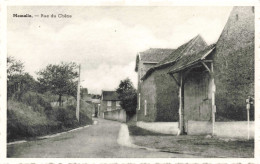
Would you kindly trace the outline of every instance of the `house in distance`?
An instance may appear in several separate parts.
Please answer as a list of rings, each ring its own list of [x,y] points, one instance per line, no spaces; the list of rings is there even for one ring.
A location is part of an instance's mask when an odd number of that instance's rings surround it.
[[[99,113],[99,117],[105,118],[104,117],[104,113],[106,112],[110,112],[116,110],[120,110],[121,108],[120,104],[120,100],[116,91],[103,91],[102,89],[101,98],[101,102],[100,111],[97,113]]]

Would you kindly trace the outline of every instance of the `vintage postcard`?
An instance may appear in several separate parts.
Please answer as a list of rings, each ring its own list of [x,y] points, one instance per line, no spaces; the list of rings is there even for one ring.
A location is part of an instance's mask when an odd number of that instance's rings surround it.
[[[256,55],[258,51],[258,2],[248,4],[188,5],[129,5],[125,4],[117,5],[42,5],[10,4],[6,2],[2,8],[4,23],[2,33],[4,37],[2,49],[5,56],[6,64],[5,95],[6,105],[3,114],[4,126],[3,153],[4,162],[13,162],[59,162],[56,158],[62,158],[62,162],[87,162],[86,158],[92,158],[88,162],[97,163],[166,163],[187,162],[192,163],[247,162],[256,163],[259,156],[257,143],[259,139],[257,129],[258,125],[257,100],[257,66],[259,61]]]

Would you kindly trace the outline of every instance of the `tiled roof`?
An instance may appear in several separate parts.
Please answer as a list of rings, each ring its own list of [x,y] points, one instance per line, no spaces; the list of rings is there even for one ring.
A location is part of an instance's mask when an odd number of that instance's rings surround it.
[[[175,63],[171,68],[169,72],[170,73],[174,73],[189,67],[203,60],[212,52],[215,47],[215,44],[211,44],[213,45],[208,46],[203,50],[197,53],[190,54],[182,56],[182,58]]]
[[[166,58],[163,60],[159,62],[157,66],[162,65],[169,63],[174,62],[180,58],[182,56],[193,53],[196,51],[193,48],[193,46],[199,46],[203,47],[202,49],[206,46],[208,45],[206,43],[200,35],[198,35],[186,43],[177,48],[175,51]]]
[[[153,67],[149,69],[146,73],[142,78],[143,80],[147,78],[151,73],[157,69],[162,67],[164,66],[168,66],[173,64],[177,61],[183,56],[187,55],[203,50],[207,45],[206,43],[200,35],[198,35],[186,43],[182,45],[179,47],[174,51],[167,57],[166,57]]]
[[[136,62],[135,71],[139,70],[138,69],[138,65],[139,61],[140,60],[147,63],[152,63],[156,64],[162,60],[170,55],[174,50],[175,49],[171,49],[155,48],[151,48],[147,50],[139,53],[136,58]]]
[[[167,49],[155,48],[151,48],[147,50],[146,51],[140,52],[140,57],[142,61],[153,62],[159,62],[164,59],[164,58],[169,56],[174,50],[175,49]]]
[[[109,101],[113,101],[120,100],[116,91],[102,91],[102,95],[103,99],[101,100]]]

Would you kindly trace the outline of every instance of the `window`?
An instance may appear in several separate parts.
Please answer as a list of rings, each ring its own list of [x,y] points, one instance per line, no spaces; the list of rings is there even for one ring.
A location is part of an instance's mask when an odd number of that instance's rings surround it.
[[[107,111],[111,111],[112,110],[111,106],[108,106],[107,109]]]
[[[144,104],[144,114],[146,117],[147,113],[147,101],[145,99]]]
[[[107,101],[107,106],[112,106],[112,102],[111,101]]]
[[[119,107],[120,105],[120,101],[116,101],[116,106]]]
[[[141,99],[140,101],[141,97],[140,93],[139,92],[138,99],[138,110],[140,110],[140,109]]]

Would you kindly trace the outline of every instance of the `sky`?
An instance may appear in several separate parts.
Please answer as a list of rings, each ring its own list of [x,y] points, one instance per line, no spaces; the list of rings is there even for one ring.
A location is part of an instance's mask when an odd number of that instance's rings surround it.
[[[209,44],[215,43],[219,37],[226,23],[232,7],[193,7],[99,7],[92,7],[88,6],[82,7],[77,6],[55,7],[50,7],[46,6],[42,7],[13,7],[8,7],[7,38],[7,52],[9,56],[13,56],[24,63],[26,72],[37,78],[36,72],[44,68],[49,64],[58,64],[62,62],[75,62],[81,65],[81,86],[89,89],[89,93],[100,94],[102,90],[113,90],[117,88],[121,80],[129,77],[136,88],[137,85],[137,74],[134,70],[136,57],[137,53],[152,48],[177,48],[181,45],[199,34],[203,37],[205,41]],[[66,14],[73,16],[70,18],[43,18],[34,16],[43,14],[48,15]],[[34,18],[19,18],[13,17],[13,14],[31,14]]]

